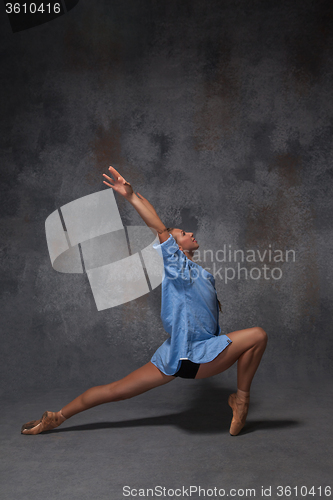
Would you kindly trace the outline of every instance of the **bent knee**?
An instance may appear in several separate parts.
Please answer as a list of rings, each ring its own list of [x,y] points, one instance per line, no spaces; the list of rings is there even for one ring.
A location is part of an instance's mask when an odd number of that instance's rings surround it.
[[[264,345],[268,344],[267,343],[267,334],[265,330],[263,328],[259,327],[255,327],[255,334],[257,343]]]

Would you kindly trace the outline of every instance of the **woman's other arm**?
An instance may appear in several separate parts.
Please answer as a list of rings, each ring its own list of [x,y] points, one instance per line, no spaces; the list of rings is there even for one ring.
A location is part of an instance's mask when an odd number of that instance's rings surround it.
[[[103,173],[104,178],[103,182],[128,200],[136,210],[147,225],[157,231],[160,243],[164,242],[170,237],[166,227],[159,218],[153,206],[141,195],[137,196],[134,192],[131,185],[117,172],[117,170],[110,166],[109,171],[113,178],[112,178]]]

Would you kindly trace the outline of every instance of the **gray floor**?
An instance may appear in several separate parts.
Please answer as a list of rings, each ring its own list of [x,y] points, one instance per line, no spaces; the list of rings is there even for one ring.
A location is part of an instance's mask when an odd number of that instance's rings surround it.
[[[188,488],[181,496],[172,495],[172,491],[162,496],[145,491],[136,492],[149,498],[187,498],[190,486],[207,489],[206,494],[192,491],[192,498],[208,498],[210,488],[225,489],[225,496],[231,496],[230,488],[240,489],[255,488],[257,497],[262,497],[261,488],[272,486],[271,498],[287,498],[278,496],[277,485],[296,487],[316,487],[316,496],[305,495],[306,490],[298,491],[298,498],[320,498],[318,487],[332,486],[332,427],[330,418],[333,398],[330,389],[319,384],[300,390],[296,384],[281,384],[276,388],[255,384],[252,394],[251,409],[246,427],[238,437],[231,437],[228,432],[231,414],[226,400],[233,386],[221,376],[203,381],[178,380],[131,400],[100,406],[73,417],[56,430],[36,436],[22,436],[19,429],[25,421],[40,417],[45,409],[57,410],[77,394],[72,389],[49,394],[27,394],[19,400],[7,401],[2,405],[1,435],[2,439],[2,476],[1,499],[19,500],[42,499],[108,499],[135,498],[123,495],[123,486],[146,489],[161,486],[167,489]],[[246,497],[246,492],[239,491],[234,498]],[[290,498],[297,498],[294,489]],[[321,496],[326,497],[322,488]]]

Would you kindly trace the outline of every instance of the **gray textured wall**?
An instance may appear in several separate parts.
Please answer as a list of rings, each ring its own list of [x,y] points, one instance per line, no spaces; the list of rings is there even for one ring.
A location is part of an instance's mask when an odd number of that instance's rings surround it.
[[[219,320],[224,333],[260,324],[269,333],[269,344],[258,378],[277,383],[290,377],[304,385],[314,374],[323,377],[329,373],[332,357],[332,331],[330,309],[332,290],[332,139],[333,3],[326,1],[147,1],[81,1],[71,12],[45,25],[13,34],[5,14],[1,13],[1,135],[1,336],[1,376],[5,393],[76,385],[85,386],[109,382],[148,361],[165,336],[160,319],[160,288],[132,302],[98,313],[85,275],[59,274],[51,268],[43,226],[48,215],[60,206],[88,194],[104,189],[102,174],[111,163],[155,205],[164,223],[195,231],[201,249],[252,249],[295,249],[297,261],[278,263],[284,275],[279,279],[215,280],[224,313]],[[139,216],[124,200],[117,199],[124,224],[141,224]],[[264,266],[259,262],[246,264],[247,268]],[[275,267],[266,259],[267,267]]]

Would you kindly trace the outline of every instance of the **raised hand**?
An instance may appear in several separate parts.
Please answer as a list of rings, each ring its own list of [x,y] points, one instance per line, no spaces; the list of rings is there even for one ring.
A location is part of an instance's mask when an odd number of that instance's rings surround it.
[[[109,168],[110,173],[112,174],[113,178],[109,177],[108,175],[104,174],[102,175],[108,180],[103,180],[103,184],[104,183],[120,194],[126,198],[130,198],[134,191],[133,190],[131,184],[126,181],[119,173],[116,169],[111,166]]]
[[[161,243],[169,237],[166,227],[160,219],[151,203],[139,193],[135,194],[130,184],[121,176],[117,170],[110,166],[109,171],[112,177],[105,174],[103,174],[104,178],[103,182],[117,192],[126,198],[136,210],[146,224],[157,232]]]

